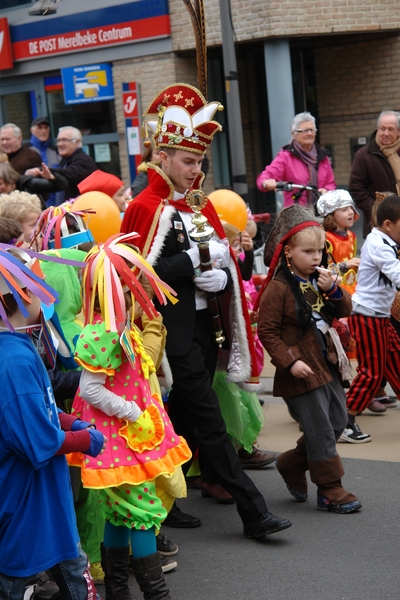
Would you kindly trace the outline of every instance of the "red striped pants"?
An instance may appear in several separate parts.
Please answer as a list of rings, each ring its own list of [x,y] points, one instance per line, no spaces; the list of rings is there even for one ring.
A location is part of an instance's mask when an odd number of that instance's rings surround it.
[[[351,385],[347,394],[347,409],[362,412],[372,401],[380,386],[383,376],[387,379],[397,396],[400,396],[400,339],[395,329],[388,318],[369,317],[357,314],[348,317],[348,323],[351,334],[356,341],[356,352],[358,364],[357,375]]]

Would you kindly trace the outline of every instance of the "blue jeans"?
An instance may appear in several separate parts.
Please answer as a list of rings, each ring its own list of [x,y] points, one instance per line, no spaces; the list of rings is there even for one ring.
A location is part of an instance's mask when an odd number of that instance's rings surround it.
[[[95,586],[90,575],[87,557],[83,551],[79,542],[78,547],[79,554],[77,558],[72,559],[60,562],[50,569],[48,569],[51,573],[60,590],[63,600],[100,600],[100,596],[97,594]],[[31,600],[34,592],[37,579],[35,576],[23,577],[11,577],[0,573],[0,596],[1,600]]]

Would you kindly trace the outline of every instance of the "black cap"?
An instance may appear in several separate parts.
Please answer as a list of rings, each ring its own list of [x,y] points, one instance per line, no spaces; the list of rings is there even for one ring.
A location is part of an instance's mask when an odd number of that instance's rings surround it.
[[[48,117],[38,117],[32,120],[31,127],[36,125],[43,124],[50,126],[50,123]]]

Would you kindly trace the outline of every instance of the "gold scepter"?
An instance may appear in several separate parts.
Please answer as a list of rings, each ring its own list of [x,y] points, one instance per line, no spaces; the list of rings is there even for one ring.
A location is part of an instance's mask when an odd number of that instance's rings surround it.
[[[202,272],[211,270],[213,268],[209,249],[209,242],[214,234],[214,229],[209,223],[206,217],[202,214],[201,210],[206,206],[208,199],[202,190],[191,190],[186,196],[186,204],[193,210],[194,214],[191,220],[194,228],[188,232],[189,237],[198,244],[200,259],[200,269]],[[219,312],[219,306],[217,298],[214,292],[207,292],[207,302],[211,317],[212,326],[218,346],[221,348],[225,339],[221,318]]]

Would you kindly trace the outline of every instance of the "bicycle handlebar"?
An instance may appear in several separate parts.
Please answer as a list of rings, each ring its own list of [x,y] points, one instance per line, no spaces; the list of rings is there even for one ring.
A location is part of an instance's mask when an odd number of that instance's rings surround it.
[[[310,185],[296,184],[291,182],[287,182],[279,181],[276,184],[276,190],[281,191],[287,191],[289,192],[295,190],[307,191],[318,192],[318,188],[315,186]]]

